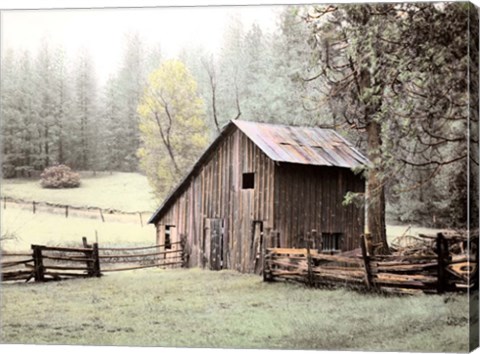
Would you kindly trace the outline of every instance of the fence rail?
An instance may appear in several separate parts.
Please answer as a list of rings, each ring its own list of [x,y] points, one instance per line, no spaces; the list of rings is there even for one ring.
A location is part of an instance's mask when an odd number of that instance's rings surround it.
[[[307,248],[301,249],[266,248],[264,256],[264,281],[293,281],[300,282],[312,287],[329,286],[335,287],[344,286],[385,292],[406,294],[421,293],[442,293],[448,291],[459,291],[478,286],[478,239],[475,240],[474,255],[454,255],[450,254],[451,241],[459,241],[454,238],[447,239],[440,232],[435,238],[435,249],[436,255],[369,255],[366,248],[365,239],[361,237],[361,255],[354,256],[330,255],[320,253],[316,250]]]
[[[184,240],[170,243],[165,251],[165,245],[124,248],[99,248],[97,243],[89,245],[85,236],[82,240],[82,247],[63,247],[39,245],[31,245],[32,253],[2,253],[2,262],[0,262],[1,276],[1,281],[18,281],[23,280],[28,281],[32,279],[39,281],[59,280],[67,278],[90,277],[100,277],[103,272],[112,272],[155,267],[180,267],[185,265]],[[140,252],[156,248],[161,248],[159,252]],[[129,263],[119,268],[115,263]]]

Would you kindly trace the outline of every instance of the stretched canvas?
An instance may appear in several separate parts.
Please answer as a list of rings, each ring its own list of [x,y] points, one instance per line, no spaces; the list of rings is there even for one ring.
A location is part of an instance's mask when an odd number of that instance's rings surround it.
[[[479,177],[478,98],[479,8],[468,2],[421,2],[282,4],[137,3],[132,4],[81,5],[6,7],[1,10],[1,61],[0,112],[1,151],[0,226],[0,350],[71,351],[187,351],[240,349],[409,352],[469,352],[478,348]]]

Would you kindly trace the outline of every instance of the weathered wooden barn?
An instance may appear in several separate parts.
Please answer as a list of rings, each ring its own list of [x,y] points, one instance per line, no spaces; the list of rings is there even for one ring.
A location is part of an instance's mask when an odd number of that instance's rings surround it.
[[[156,225],[158,245],[166,244],[166,248],[183,236],[189,256],[188,265],[213,269],[234,269],[244,272],[258,271],[258,254],[267,235],[276,247],[304,247],[305,235],[313,230],[317,230],[316,246],[327,252],[351,250],[358,247],[364,224],[364,210],[353,205],[344,206],[342,202],[347,192],[364,192],[365,182],[362,177],[353,173],[352,168],[369,163],[367,159],[335,131],[327,129],[278,125],[235,120],[230,122],[200,158],[190,172],[151,217],[149,222]]]

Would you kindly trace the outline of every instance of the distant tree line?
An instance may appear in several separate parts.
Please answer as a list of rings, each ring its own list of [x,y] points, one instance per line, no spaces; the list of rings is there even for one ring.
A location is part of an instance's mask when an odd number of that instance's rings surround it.
[[[391,218],[405,222],[421,222],[443,227],[463,225],[466,219],[467,162],[475,167],[478,160],[467,161],[466,146],[478,142],[477,137],[467,133],[469,124],[477,124],[477,117],[468,109],[477,104],[469,94],[468,72],[479,63],[468,37],[478,35],[473,25],[476,15],[469,4],[458,3],[432,4],[405,4],[369,4],[309,6],[287,6],[278,16],[276,31],[266,33],[256,23],[246,29],[239,19],[232,16],[219,53],[213,54],[201,47],[185,47],[175,60],[164,60],[160,48],[148,48],[137,34],[126,35],[126,44],[120,67],[101,88],[98,84],[92,60],[87,52],[79,52],[75,62],[68,63],[61,48],[53,48],[45,41],[36,54],[5,51],[2,60],[2,171],[4,177],[25,176],[55,164],[65,164],[77,170],[141,171],[147,175],[159,198],[163,198],[191,166],[201,152],[229,120],[236,119],[325,127],[337,130],[368,155],[373,164],[365,173],[368,182],[371,207],[375,214],[368,223],[381,240],[385,235],[385,210]]]

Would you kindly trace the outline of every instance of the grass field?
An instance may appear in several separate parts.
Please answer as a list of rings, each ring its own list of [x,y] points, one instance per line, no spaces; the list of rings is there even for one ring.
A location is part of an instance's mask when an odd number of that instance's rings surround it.
[[[31,244],[57,245],[70,245],[79,244],[83,236],[87,237],[90,242],[94,242],[97,235],[100,245],[126,245],[153,244],[155,240],[155,231],[153,225],[144,225],[150,216],[150,212],[143,213],[143,228],[140,222],[139,215],[104,214],[105,222],[100,219],[100,215],[94,210],[81,216],[78,211],[71,210],[68,219],[64,215],[64,210],[38,206],[34,215],[30,204],[29,208],[14,203],[7,203],[7,208],[0,211],[2,234],[11,235],[15,238],[2,242],[2,249],[9,251],[29,250]],[[55,190],[41,188],[38,181],[22,179],[8,179],[2,181],[2,195],[17,199],[40,202],[44,202],[81,207],[93,207],[131,212],[148,211],[155,210],[158,205],[155,201],[150,187],[145,176],[135,173],[97,173],[95,177],[91,172],[82,173],[82,184],[80,188]]]
[[[63,216],[40,211],[35,214],[30,210],[12,207],[1,211],[2,234],[14,235],[15,239],[2,242],[2,249],[9,251],[29,250],[31,244],[66,246],[67,245],[80,245],[83,236],[87,237],[90,242],[94,242],[96,234],[98,238],[98,243],[102,246],[112,245],[119,246],[125,245],[154,244],[155,240],[155,228],[151,225],[141,226],[137,215],[130,217],[114,217],[107,214],[104,222],[98,217],[90,218],[70,216],[68,219]]]
[[[213,272],[196,269],[186,270],[164,270],[154,269],[111,274],[101,278],[45,283],[7,284],[2,286],[2,343],[70,344],[251,348],[313,349],[460,352],[467,351],[468,333],[467,295],[397,297],[386,297],[343,290],[315,290],[292,284],[262,282],[262,277],[229,271]]]
[[[106,209],[114,209],[129,212],[153,211],[157,208],[159,203],[154,198],[146,177],[137,173],[124,173],[120,172],[106,173],[97,173],[95,176],[90,172],[82,174],[80,187],[71,189],[47,189],[41,188],[38,180],[20,179],[6,179],[2,180],[1,190],[2,196],[31,201],[40,201],[80,207],[96,207]]]
[[[260,277],[227,271],[171,270],[151,269],[110,274],[98,279],[71,280],[51,283],[2,284],[0,320],[2,324],[1,343],[127,345],[243,348],[375,350],[457,352],[467,350],[468,332],[468,304],[466,295],[398,297],[386,297],[343,290],[314,290],[291,284],[264,283]],[[69,217],[39,208],[34,215],[31,210],[11,203],[1,214],[2,233],[13,234],[17,239],[3,242],[1,246],[7,250],[28,250],[31,243],[51,245],[79,245],[83,235],[93,242],[97,234],[100,246],[154,244],[155,230],[151,225],[141,227],[137,215],[105,214],[105,223],[95,214],[79,216],[72,211]],[[82,177],[82,188],[68,190],[48,190],[40,188],[37,182],[26,180],[7,180],[2,182],[2,195],[20,199],[134,212],[152,210],[157,207],[145,178],[137,174],[116,173]],[[389,240],[404,233],[406,226],[388,226]],[[433,229],[413,228],[409,233],[435,233]]]

